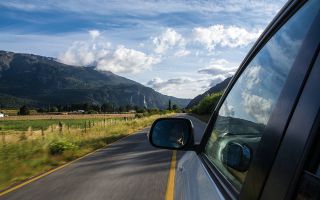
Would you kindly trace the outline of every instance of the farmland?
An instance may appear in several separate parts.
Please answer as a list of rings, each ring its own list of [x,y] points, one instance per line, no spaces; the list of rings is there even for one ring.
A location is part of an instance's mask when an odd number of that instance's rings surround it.
[[[150,126],[153,121],[161,116],[170,116],[168,114],[134,117],[134,115],[79,115],[73,116],[67,115],[45,116],[33,116],[5,118],[0,120],[0,178],[0,190],[26,179],[27,178],[49,170],[55,167],[77,158],[104,146],[116,140],[145,127]]]
[[[22,116],[24,115],[16,116],[9,116],[1,118],[0,117],[0,122],[2,121],[21,120],[57,120],[62,119],[60,120],[75,119],[98,119],[117,118],[130,118],[135,117],[135,114],[77,114],[57,115],[49,114],[45,114],[43,115],[28,115]]]
[[[12,116],[0,118],[0,130],[11,131],[15,132],[16,131],[25,131],[30,128],[34,130],[46,129],[50,126],[54,124],[58,124],[60,122],[65,125],[68,126],[84,127],[86,122],[89,123],[102,122],[106,123],[109,121],[134,118],[136,116],[133,114],[83,114],[79,115],[39,115],[17,116]]]

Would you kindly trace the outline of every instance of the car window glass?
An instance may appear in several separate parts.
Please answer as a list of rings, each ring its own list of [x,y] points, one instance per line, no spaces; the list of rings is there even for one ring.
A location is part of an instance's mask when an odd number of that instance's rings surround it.
[[[205,154],[212,163],[221,173],[236,189],[240,190],[242,184],[245,179],[250,162],[255,151],[277,101],[296,57],[310,27],[313,20],[317,13],[318,9],[317,1],[310,1],[302,8],[285,24],[280,28],[274,36],[270,39],[249,64],[236,82],[221,106],[210,137],[205,148]]]

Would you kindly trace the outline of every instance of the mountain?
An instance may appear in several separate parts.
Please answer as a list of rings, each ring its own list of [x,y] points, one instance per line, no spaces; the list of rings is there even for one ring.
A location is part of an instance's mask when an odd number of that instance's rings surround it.
[[[102,104],[106,102],[112,103],[118,106],[130,104],[140,106],[145,106],[148,108],[166,108],[168,104],[169,99],[180,107],[184,107],[189,103],[190,99],[182,99],[164,95],[152,89],[141,84],[109,72],[95,70],[94,67],[83,67],[66,65],[59,62],[52,58],[29,54],[23,54],[4,51],[0,51],[0,104],[5,107],[16,107],[24,104],[34,106],[48,105],[82,103]]]
[[[186,108],[191,108],[196,105],[199,104],[199,103],[205,96],[210,95],[214,93],[220,92],[221,91],[225,89],[230,81],[232,77],[230,77],[212,87],[208,90],[202,94],[197,96],[189,102],[189,103]]]

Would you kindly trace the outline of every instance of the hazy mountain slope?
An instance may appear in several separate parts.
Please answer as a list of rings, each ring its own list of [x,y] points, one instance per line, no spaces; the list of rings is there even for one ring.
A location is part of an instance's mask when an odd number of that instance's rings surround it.
[[[110,72],[103,72],[95,70],[93,67],[85,67],[71,66],[60,63],[51,58],[28,54],[22,54],[3,51],[0,51],[0,98],[0,102],[3,106],[14,105],[21,105],[24,98],[26,104],[38,105],[57,104],[86,103],[92,103],[101,104],[107,102],[113,103],[116,105],[124,105],[129,104],[148,107],[166,108],[168,104],[169,98],[174,103],[184,108],[190,100],[177,98],[164,95],[157,92],[150,88],[136,82],[114,74]],[[5,96],[10,96],[13,102],[4,102]]]

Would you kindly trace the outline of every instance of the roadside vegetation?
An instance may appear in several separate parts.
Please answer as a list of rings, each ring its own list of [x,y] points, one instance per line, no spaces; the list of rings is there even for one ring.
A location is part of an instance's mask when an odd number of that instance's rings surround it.
[[[4,119],[0,121],[0,190],[38,174],[49,170],[53,168],[66,163],[104,146],[143,128],[151,125],[154,120],[158,118],[173,115],[172,111],[149,110],[141,113],[136,113],[133,117],[99,118],[77,119],[72,118],[66,119],[51,119],[7,120]]]
[[[207,123],[209,120],[210,116],[214,110],[220,99],[223,93],[224,92],[217,92],[219,93],[214,93],[203,98],[197,105],[192,108],[191,109],[191,114],[194,116]]]

